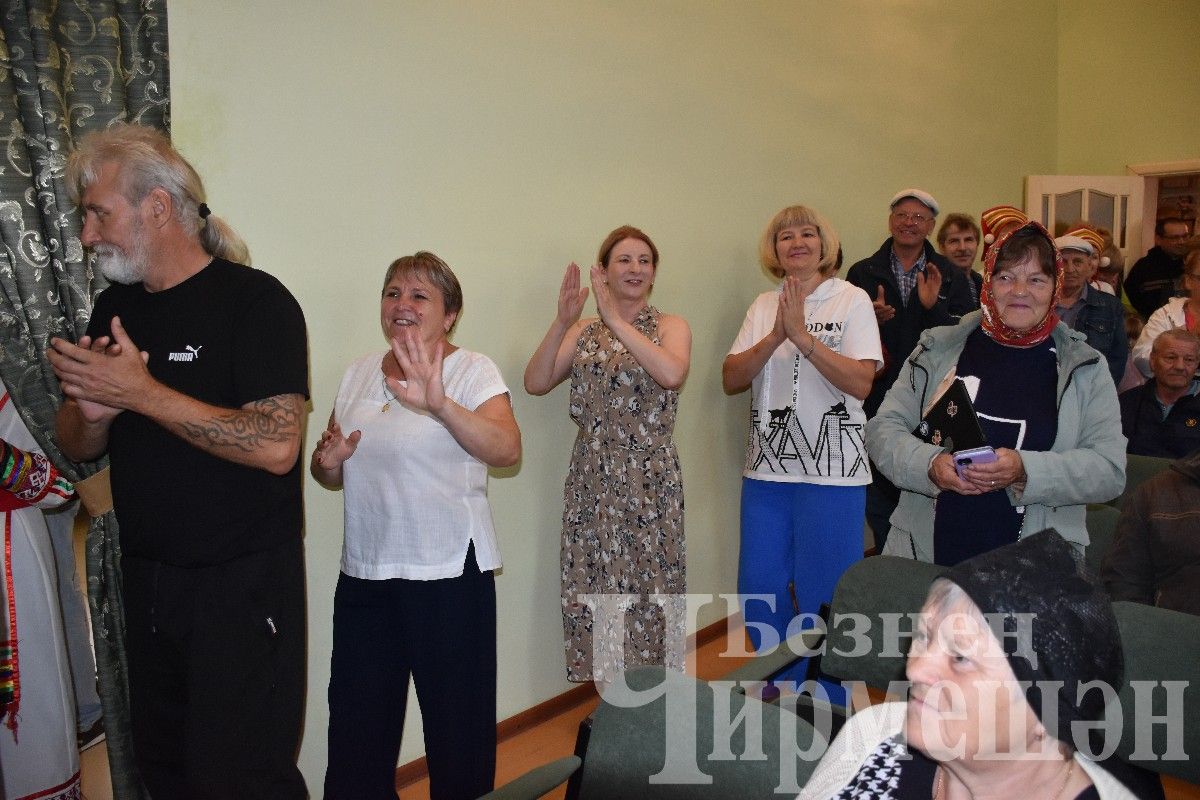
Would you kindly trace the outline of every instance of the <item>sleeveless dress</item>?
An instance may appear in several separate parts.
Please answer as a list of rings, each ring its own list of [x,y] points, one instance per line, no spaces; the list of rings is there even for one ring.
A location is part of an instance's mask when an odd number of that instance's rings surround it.
[[[679,463],[672,436],[679,394],[659,386],[599,319],[581,331],[571,369],[570,415],[579,427],[565,484],[561,560],[562,599],[567,676],[570,681],[611,681],[623,655],[625,668],[643,664],[662,664],[682,672],[684,661],[685,599],[685,550],[683,520],[683,493]],[[633,322],[635,328],[659,345],[659,311],[648,305]],[[629,609],[624,614],[601,612],[603,602],[611,612],[618,599],[593,600],[597,614],[578,595],[641,595],[618,601]]]

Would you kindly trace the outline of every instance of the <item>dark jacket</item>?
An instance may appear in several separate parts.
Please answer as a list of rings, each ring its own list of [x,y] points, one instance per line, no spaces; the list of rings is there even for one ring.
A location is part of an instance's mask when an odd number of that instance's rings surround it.
[[[1169,299],[1177,295],[1183,268],[1181,258],[1175,258],[1157,245],[1133,265],[1124,283],[1124,290],[1131,304],[1145,323],[1155,310],[1166,304]]]
[[[1155,396],[1155,381],[1151,379],[1141,386],[1127,390],[1119,395],[1122,429],[1128,441],[1127,452],[1132,454],[1168,458],[1182,458],[1200,451],[1200,395],[1182,397],[1172,407],[1166,419],[1162,418],[1161,408]]]
[[[1126,501],[1122,511],[1113,545],[1102,564],[1101,575],[1106,589],[1114,600],[1126,600],[1158,606],[1200,616],[1200,539],[1200,452],[1174,463],[1167,469],[1142,484]]]
[[[893,240],[889,237],[875,254],[854,264],[848,271],[846,280],[864,290],[872,301],[876,301],[878,288],[883,285],[886,302],[895,308],[896,316],[879,326],[885,361],[884,369],[876,375],[872,390],[864,402],[864,409],[868,417],[874,416],[887,391],[900,373],[905,360],[915,347],[923,331],[936,326],[956,324],[961,317],[974,309],[966,275],[925,241],[924,251],[927,262],[934,264],[941,271],[942,283],[937,302],[930,310],[921,305],[915,285],[906,307],[901,301],[900,291],[891,268],[890,256]]]
[[[972,310],[980,308],[980,299],[982,290],[983,278],[982,274],[974,270],[972,270],[967,274],[975,288],[973,294],[974,300]]]
[[[1124,326],[1124,310],[1120,301],[1113,295],[1088,287],[1085,290],[1084,306],[1080,310],[1072,327],[1085,335],[1089,345],[1104,355],[1115,384],[1120,382],[1124,376],[1129,346]]]

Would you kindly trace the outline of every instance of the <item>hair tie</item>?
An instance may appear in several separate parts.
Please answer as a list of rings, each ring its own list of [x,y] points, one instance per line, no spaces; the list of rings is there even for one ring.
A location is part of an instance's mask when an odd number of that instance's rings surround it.
[[[198,207],[198,212],[201,219],[205,219],[212,213],[207,205],[207,204],[202,202]]]

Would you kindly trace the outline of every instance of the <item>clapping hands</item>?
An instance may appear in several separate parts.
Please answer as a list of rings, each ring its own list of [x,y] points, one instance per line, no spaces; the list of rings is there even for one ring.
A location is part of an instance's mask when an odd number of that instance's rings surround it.
[[[600,318],[607,325],[612,326],[615,320],[619,319],[619,314],[612,296],[611,290],[607,282],[607,275],[602,265],[598,263],[591,267],[590,272],[592,291]]]
[[[316,463],[325,470],[333,470],[339,467],[349,458],[353,455],[362,434],[360,430],[353,431],[348,437],[344,436],[339,424],[331,417],[328,427],[322,433],[316,449]]]
[[[784,333],[797,347],[801,347],[802,343],[807,347],[809,334],[806,327],[805,302],[812,292],[811,288],[806,288],[798,277],[790,276],[784,280],[779,300],[779,309],[777,313],[777,319],[781,320]]]
[[[564,328],[568,328],[580,319],[589,291],[588,287],[580,287],[580,270],[577,264],[572,261],[566,269],[560,289],[558,304],[558,321]]]
[[[928,260],[923,270],[916,275],[916,285],[919,301],[925,309],[932,309],[937,302],[943,279],[941,272],[933,262]]]

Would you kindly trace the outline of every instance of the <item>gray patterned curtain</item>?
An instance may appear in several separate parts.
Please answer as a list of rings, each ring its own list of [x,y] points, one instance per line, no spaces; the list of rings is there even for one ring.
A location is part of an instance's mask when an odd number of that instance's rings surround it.
[[[86,328],[94,296],[103,288],[103,279],[90,268],[79,239],[81,219],[64,182],[65,159],[76,137],[121,119],[169,129],[166,0],[3,0],[0,13],[0,244],[0,374],[30,431],[63,474],[76,482],[99,471],[106,463],[74,464],[63,457],[53,436],[55,414],[61,401],[60,387],[44,356],[51,336],[77,340]],[[120,552],[115,517],[111,512],[91,520],[87,541],[88,588],[114,796],[120,800],[145,796],[133,764],[128,719],[128,691],[120,581]]]

